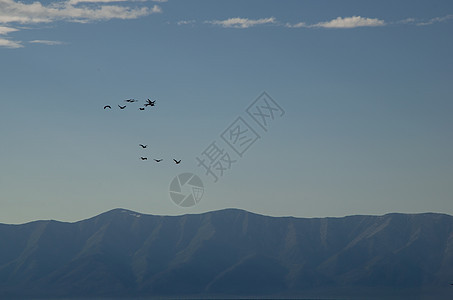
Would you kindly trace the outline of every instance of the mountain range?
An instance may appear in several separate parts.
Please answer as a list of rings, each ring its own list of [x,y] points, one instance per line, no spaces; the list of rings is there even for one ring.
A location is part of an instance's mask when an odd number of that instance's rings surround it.
[[[176,216],[147,215],[123,209],[115,209],[86,220],[70,223],[51,220],[37,221],[19,225],[0,224],[0,299],[15,298],[117,297],[200,298],[262,298],[391,299],[453,299],[453,245],[453,216],[433,213],[415,214],[388,214],[381,216],[351,216],[339,218],[305,218],[264,216],[237,209],[228,209],[199,214]]]

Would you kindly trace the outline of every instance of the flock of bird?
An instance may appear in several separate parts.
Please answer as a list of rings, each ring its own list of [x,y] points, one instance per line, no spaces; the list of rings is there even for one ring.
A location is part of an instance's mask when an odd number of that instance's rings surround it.
[[[156,100],[152,101],[149,99],[147,99],[143,107],[140,107],[139,110],[144,111],[147,106],[151,106],[151,107],[155,106],[155,104]],[[132,99],[126,99],[125,102],[130,103],[138,102],[138,100]],[[173,160],[175,164],[179,164],[181,163],[181,159],[179,160],[173,159]],[[103,110],[107,109],[111,109],[113,108],[109,105],[105,105]],[[118,107],[122,110],[126,108],[126,105],[118,105]],[[147,147],[147,145],[141,144],[139,144],[140,147],[144,149],[148,148]],[[152,159],[157,163],[158,163],[164,160],[162,159]],[[145,161],[149,158],[141,156],[140,159],[143,161]]]
[[[155,106],[155,101],[156,100],[152,101],[149,99],[148,98],[144,105],[144,107],[141,107],[138,109],[143,111],[148,106]],[[124,101],[130,103],[138,102],[138,100],[132,99],[128,99]],[[111,109],[113,108],[109,105],[105,105],[104,108],[105,109]],[[119,105],[117,106],[122,110],[126,108],[126,105],[123,106]]]
[[[181,162],[181,160],[178,160],[174,159],[172,160],[176,163],[174,164],[180,164]],[[144,149],[147,148],[147,145],[139,144],[140,147]],[[154,161],[158,163],[164,160],[162,159],[153,159]],[[146,157],[140,157],[141,161],[142,159],[143,161],[149,159]]]

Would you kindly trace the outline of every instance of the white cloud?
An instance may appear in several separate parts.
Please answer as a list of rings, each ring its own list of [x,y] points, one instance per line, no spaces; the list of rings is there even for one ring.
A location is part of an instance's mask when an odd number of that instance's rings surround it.
[[[408,18],[396,21],[388,22],[375,18],[368,18],[357,16],[343,18],[341,17],[325,22],[322,22],[314,24],[308,24],[304,22],[300,22],[295,24],[287,23],[284,26],[288,28],[346,28],[367,27],[384,26],[390,24],[400,24],[411,25],[424,26],[431,25],[437,23],[441,23],[446,22],[453,19],[453,14],[440,17],[436,17],[431,19],[427,21],[421,21],[420,19],[412,18]]]
[[[14,23],[27,24],[50,23],[60,21],[85,23],[97,21],[105,21],[113,19],[134,19],[156,13],[161,13],[162,9],[157,5],[150,6],[144,4],[146,0],[68,0],[43,4],[38,1],[30,3],[26,3],[13,0],[0,0],[0,25]],[[0,47],[17,48],[23,47],[21,42],[1,38]],[[18,31],[18,29],[4,26],[0,26],[0,34],[5,35],[11,32]],[[50,45],[62,44],[55,41],[35,40],[30,43],[38,43]]]
[[[408,18],[401,20],[396,22],[396,23],[405,24],[413,24],[417,21],[416,20],[415,18]]]
[[[178,25],[186,25],[193,24],[197,21],[193,20],[180,20],[182,21],[178,21],[177,24]]]
[[[359,16],[345,17],[338,17],[329,21],[321,22],[313,24],[308,24],[305,22],[299,22],[294,24],[279,22],[273,17],[269,18],[255,19],[241,18],[237,17],[224,20],[217,20],[205,21],[205,23],[221,26],[225,28],[247,28],[258,25],[271,24],[278,26],[283,26],[287,28],[329,28],[346,29],[362,27],[373,27],[386,26],[390,24],[401,24],[423,26],[446,22],[453,19],[453,14],[452,14],[441,17],[436,17],[423,22],[414,18],[407,18],[402,20],[387,22],[384,20],[377,18],[371,18]],[[194,19],[189,21],[179,21],[177,25],[184,25],[197,22]]]
[[[275,18],[274,17],[258,19],[255,20],[246,18],[241,18],[237,17],[235,18],[231,18],[224,20],[219,20],[205,21],[205,23],[213,24],[214,25],[218,25],[227,28],[248,28],[254,26],[268,24],[272,24],[276,22]]]
[[[272,24],[284,26],[288,28],[345,28],[368,27],[382,26],[386,25],[385,21],[375,18],[367,18],[359,16],[353,16],[344,18],[340,17],[326,22],[322,22],[314,24],[308,24],[304,22],[300,22],[295,24],[285,23],[287,24],[279,24],[274,17],[268,18],[257,19],[239,18],[240,17],[225,19],[227,20],[220,20],[204,21],[207,23],[221,26],[227,28],[248,28],[254,26],[268,24]]]
[[[121,2],[126,2],[129,0],[70,0],[66,2],[68,4],[74,6],[80,3],[104,3]]]
[[[0,0],[0,23],[10,23],[15,22],[24,24],[41,23],[46,23],[64,20],[64,21],[83,22],[116,19],[133,19],[149,15],[153,13],[158,13],[162,12],[161,8],[155,5],[151,8],[145,6],[139,7],[134,7],[114,5],[103,5],[98,3],[113,2],[117,2],[117,0],[110,1],[104,0],[97,1],[91,0],[82,1],[80,0],[70,0],[66,2],[58,2],[45,6],[39,2],[35,2],[28,4],[11,0]],[[80,7],[75,5],[82,2],[88,2],[95,3],[95,6],[84,6]]]
[[[385,26],[385,21],[375,18],[366,18],[359,16],[354,16],[352,17],[348,17],[344,18],[340,17],[327,22],[322,22],[308,26],[310,27],[333,28],[347,28],[366,27]]]
[[[430,19],[431,20],[424,22],[420,22],[416,24],[419,26],[423,26],[430,25],[436,23],[440,23],[445,22],[451,19],[453,19],[453,15],[447,15],[443,17],[437,17]]]
[[[0,38],[0,47],[11,48],[20,48],[24,46],[18,41],[14,41],[6,39],[4,39]]]
[[[162,13],[162,10],[160,6],[156,5],[154,5],[151,10],[151,13]]]
[[[292,28],[308,28],[309,26],[304,22],[300,22],[295,24],[286,23],[285,26],[285,27]]]
[[[29,43],[41,44],[48,45],[62,45],[66,43],[60,41],[44,40],[31,40],[33,41],[29,41]]]
[[[169,0],[150,0],[153,2],[164,3],[168,1]]]
[[[10,27],[0,26],[0,35],[5,35],[11,32],[14,32],[20,30],[15,28]]]

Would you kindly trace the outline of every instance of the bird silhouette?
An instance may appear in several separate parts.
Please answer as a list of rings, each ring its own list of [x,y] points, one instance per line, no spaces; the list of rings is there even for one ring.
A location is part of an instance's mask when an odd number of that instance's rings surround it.
[[[140,106],[139,110],[143,110],[142,111],[146,109],[141,107]]]
[[[162,161],[164,159],[154,159],[154,161],[158,162],[158,163]]]
[[[147,157],[140,157],[142,161],[143,160],[147,160]]]
[[[104,109],[108,108],[111,109],[111,106],[110,105],[106,105],[105,107],[104,105]]]
[[[137,100],[133,99],[128,99],[124,101],[130,103],[137,102],[139,102]]]
[[[123,106],[118,105],[119,108],[121,109],[125,109],[127,107],[125,106],[127,105]]]
[[[147,99],[147,103],[146,101],[145,106],[155,106],[155,101],[151,101],[150,99]]]
[[[173,159],[176,164],[180,164],[181,160],[177,161],[176,159]]]
[[[142,148],[146,148],[148,146],[146,145],[140,144],[138,145],[142,147]]]

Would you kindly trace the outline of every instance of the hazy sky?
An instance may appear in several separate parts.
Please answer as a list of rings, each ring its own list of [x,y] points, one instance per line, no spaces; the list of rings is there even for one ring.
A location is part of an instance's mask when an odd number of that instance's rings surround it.
[[[80,220],[117,207],[153,214],[176,214],[195,213],[232,207],[275,216],[288,215],[308,217],[397,212],[453,212],[453,1],[363,1],[128,1],[106,0],[30,1],[0,0],[0,223],[19,223],[39,219]],[[168,190],[171,180],[182,172],[193,172],[201,178],[206,189],[201,202],[193,208],[180,208],[171,201]],[[261,137],[239,158],[222,140],[221,135],[240,116]],[[214,141],[236,161],[216,183],[196,161]],[[277,113],[266,132],[247,115],[246,109],[265,90],[285,112],[283,116]],[[156,99],[156,106],[143,111],[137,110],[147,98]],[[137,99],[140,103],[128,104],[123,101],[129,98]],[[183,159],[180,165],[173,164],[172,158]],[[118,104],[127,104],[126,110],[118,110]],[[140,149],[138,143],[148,144],[148,149]],[[160,164],[155,163],[152,158],[164,158]],[[102,109],[109,103],[113,110]]]

